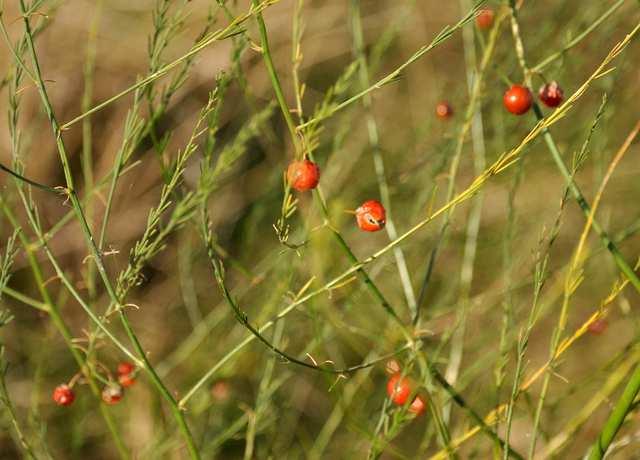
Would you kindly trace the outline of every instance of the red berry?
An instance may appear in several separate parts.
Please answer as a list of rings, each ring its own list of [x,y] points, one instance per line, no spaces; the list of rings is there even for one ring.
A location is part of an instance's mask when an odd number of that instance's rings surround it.
[[[489,8],[485,8],[479,10],[476,17],[476,23],[479,29],[487,29],[491,27],[493,23],[494,17],[494,11]]]
[[[426,403],[422,397],[420,396],[416,396],[416,397],[413,401],[409,407],[408,411],[418,416],[425,412],[426,408]]]
[[[521,115],[527,112],[530,108],[533,101],[531,93],[528,88],[520,85],[512,85],[504,94],[503,101],[505,108],[511,113],[517,115]]]
[[[450,118],[453,114],[453,110],[449,103],[446,101],[440,101],[436,106],[436,114],[439,118],[444,119],[446,119]]]
[[[373,232],[378,231],[384,228],[386,220],[386,213],[382,204],[376,200],[369,200],[364,202],[361,206],[357,208],[355,212],[356,216],[357,224],[362,231]]]
[[[123,389],[120,385],[114,384],[109,384],[103,389],[102,394],[102,399],[106,404],[113,405],[118,403],[122,399],[123,395]]]
[[[133,373],[136,369],[135,365],[129,362],[124,362],[118,363],[117,372],[120,375],[124,375]]]
[[[118,381],[122,387],[130,387],[135,384],[136,380],[133,374],[122,374],[118,376]]]
[[[562,103],[564,96],[563,90],[558,84],[557,82],[553,81],[552,82],[544,85],[539,89],[539,99],[548,107],[554,108],[558,106]]]
[[[394,403],[398,405],[402,405],[406,403],[411,392],[411,387],[410,380],[406,378],[402,378],[400,374],[394,374],[389,380],[387,384],[387,392],[389,396]]]
[[[218,381],[212,386],[211,390],[211,394],[214,399],[219,402],[224,402],[229,399],[230,393],[230,389],[228,383],[225,381]]]
[[[124,387],[129,387],[133,385],[136,381],[135,376],[136,371],[136,367],[132,363],[128,362],[120,362],[117,367],[118,379],[119,383]]]
[[[318,165],[307,159],[300,161],[294,161],[288,166],[287,173],[287,179],[291,187],[298,191],[307,191],[315,188],[318,184],[320,176],[320,171]]]
[[[71,388],[66,384],[61,384],[54,389],[53,395],[53,399],[57,405],[64,406],[69,406],[74,402],[75,398],[75,394]]]
[[[594,335],[599,335],[605,332],[608,327],[608,321],[604,318],[600,318],[588,325],[587,331]]]

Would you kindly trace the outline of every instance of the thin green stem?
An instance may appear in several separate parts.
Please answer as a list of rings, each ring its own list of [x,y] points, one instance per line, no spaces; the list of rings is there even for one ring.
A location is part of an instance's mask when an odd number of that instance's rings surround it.
[[[7,286],[2,286],[2,293],[7,295],[13,298],[18,301],[37,309],[48,313],[48,305],[11,288]]]
[[[582,210],[584,215],[588,218],[591,213],[591,208],[572,176],[563,159],[552,136],[548,130],[543,131],[543,138],[549,149],[556,165],[566,181],[570,191]],[[640,292],[640,280],[631,266],[627,263],[618,247],[609,236],[595,218],[592,222],[592,227],[601,240],[602,244],[612,255],[617,266],[631,283],[638,292]],[[539,120],[543,117],[539,107],[534,105],[535,114]]]
[[[3,171],[17,179],[25,183],[52,194],[59,195],[63,194],[62,190],[43,184],[41,184],[30,179],[1,164],[0,165],[0,170]]]
[[[602,459],[612,441],[622,425],[640,390],[640,365],[638,365],[632,374],[622,394],[616,403],[608,419],[607,419],[597,440],[594,444],[589,455],[589,460],[597,460]]]
[[[261,12],[259,10],[255,15],[261,39],[261,52],[270,78],[272,82],[272,86],[277,100],[282,112],[293,142],[298,157],[303,155],[301,143],[296,131],[296,126],[285,98],[280,81],[273,62],[268,39],[267,29]],[[252,0],[252,3],[255,8],[259,8],[260,0]]]
[[[596,220],[589,204],[576,183],[573,176],[564,162],[557,146],[549,130],[545,127],[542,131],[543,138],[558,169],[566,181],[568,189],[579,205],[592,228],[600,238],[603,245],[612,255],[616,264],[639,293],[640,291],[640,279],[628,264],[615,244]],[[527,87],[532,88],[532,72],[527,65],[523,42],[521,37],[517,15],[515,0],[510,0],[510,16],[515,50]],[[537,435],[545,399],[549,386],[551,373],[546,373],[534,417],[533,428],[528,456],[531,460],[535,454]],[[563,332],[569,305],[569,300],[574,288],[570,288],[568,283],[562,306],[558,326],[552,335],[550,349],[550,360],[554,358]],[[539,106],[534,101],[533,106],[534,114],[539,122],[545,118]],[[640,380],[636,391],[640,390]]]
[[[117,94],[98,104],[92,108],[60,126],[60,130],[66,130],[74,124],[91,115],[103,109],[114,102],[131,93],[146,86],[165,75],[186,60],[190,59],[213,43],[227,38],[234,35],[237,31],[239,25],[246,21],[254,15],[260,12],[269,6],[279,2],[281,0],[265,0],[257,6],[252,8],[246,13],[237,17],[224,28],[210,34],[205,37],[195,45],[185,54],[173,61],[165,65],[155,72],[151,73],[136,83]]]
[[[297,130],[301,130],[324,119],[328,118],[364,97],[370,93],[388,84],[395,82],[401,75],[404,70],[427,53],[438,46],[452,36],[454,32],[475,18],[476,13],[486,0],[481,0],[459,21],[451,26],[447,26],[437,34],[431,43],[423,46],[418,50],[407,60],[393,71],[370,86],[339,104],[335,105],[331,110],[305,122],[297,127]]]
[[[592,32],[609,18],[626,0],[617,0],[603,13],[583,31],[563,46],[561,50],[553,53],[531,68],[531,72],[535,73],[539,73],[550,64],[561,57],[570,49],[578,44]]]
[[[88,111],[92,103],[96,55],[96,46],[98,26],[101,14],[103,1],[99,0],[95,4],[95,9],[91,20],[87,42],[83,72],[84,76],[84,89],[82,97],[81,106],[83,111]],[[82,154],[81,161],[84,183],[84,190],[87,191],[94,189],[93,158],[93,130],[91,117],[87,117],[82,122]],[[86,271],[86,282],[91,300],[96,297],[96,287],[95,264],[88,264]],[[87,200],[86,207],[86,214],[89,221],[93,222],[94,208],[92,200]]]
[[[281,85],[271,58],[271,54],[269,48],[266,27],[260,14],[255,15],[260,29],[263,51],[263,59],[268,70],[271,82],[278,99],[282,113],[286,121],[288,126],[295,125],[290,111],[283,96]],[[393,308],[363,268],[356,270],[373,295],[396,322],[400,325],[407,340],[412,341],[411,335],[406,329],[402,321]],[[357,264],[358,260],[344,238],[338,230],[329,223],[329,215],[325,200],[319,187],[314,190],[314,196],[323,216],[336,240],[341,248],[345,253],[352,264]],[[301,147],[296,130],[297,129],[290,130],[291,137],[298,153]],[[312,160],[314,160],[312,152],[307,152]],[[256,4],[257,0],[252,0]],[[287,193],[289,189],[287,186]]]
[[[4,199],[0,195],[0,204],[5,215],[11,224],[15,228],[26,255],[39,292],[42,297],[45,311],[48,313],[59,332],[77,364],[87,379],[92,392],[97,399],[101,402],[101,392],[86,360],[73,342],[73,337],[57,305],[53,300],[46,286],[42,270],[28,239]],[[120,457],[127,460],[129,456],[128,451],[122,440],[115,421],[105,404],[99,403],[101,413],[113,438]]]
[[[119,316],[123,326],[143,363],[143,367],[151,378],[158,391],[168,402],[174,417],[186,442],[191,458],[196,459],[200,458],[193,439],[182,413],[178,408],[175,400],[156,373],[147,358],[146,353],[132,329],[124,310],[106,271],[101,254],[93,237],[79,200],[74,188],[73,178],[61,131],[52,108],[43,80],[32,36],[29,17],[25,15],[24,22],[28,47],[30,52],[37,84],[43,106],[51,124],[55,138],[67,185],[67,193],[93,257],[95,263],[104,285],[112,301],[118,309]],[[20,0],[21,10],[24,16],[26,10],[24,0]]]
[[[523,460],[523,457],[511,447],[508,443],[503,440],[487,425],[479,414],[474,410],[469,405],[459,393],[455,389],[437,370],[434,366],[429,365],[429,370],[432,375],[438,384],[440,384],[443,388],[456,403],[467,412],[474,422],[478,424],[481,428],[492,440],[498,444],[514,458],[519,460]]]
[[[391,200],[386,177],[384,162],[380,146],[378,125],[372,111],[372,105],[371,94],[366,94],[362,100],[365,111],[367,129],[379,191],[381,199],[386,211],[386,223],[385,228],[390,240],[396,239],[398,235],[392,216]],[[350,0],[351,23],[355,56],[359,62],[358,71],[361,87],[366,88],[370,86],[369,66],[365,52],[360,7],[360,0]],[[417,304],[404,254],[401,248],[394,248],[394,256],[408,307],[413,318],[417,312]]]

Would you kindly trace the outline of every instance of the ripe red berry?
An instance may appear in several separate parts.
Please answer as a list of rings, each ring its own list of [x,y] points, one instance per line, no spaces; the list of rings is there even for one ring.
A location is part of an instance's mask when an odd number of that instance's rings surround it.
[[[122,362],[117,366],[118,379],[119,383],[124,387],[129,387],[133,385],[136,381],[135,376],[136,367],[132,363],[126,362]]]
[[[440,101],[436,106],[436,114],[439,118],[443,119],[447,119],[451,117],[453,114],[453,110],[450,104],[446,101]]]
[[[117,369],[117,373],[120,375],[124,375],[133,373],[136,369],[135,365],[129,362],[125,362],[118,363]]]
[[[491,27],[493,23],[494,17],[494,11],[489,8],[485,8],[479,10],[476,17],[476,23],[479,29],[487,29]]]
[[[307,159],[300,161],[294,161],[288,166],[287,173],[287,179],[291,187],[298,191],[308,191],[317,187],[320,177],[320,171],[318,165]]]
[[[102,399],[106,404],[113,405],[118,403],[122,399],[123,395],[123,389],[120,385],[114,384],[109,384],[103,389],[102,394]]]
[[[53,395],[53,399],[57,405],[64,406],[69,406],[74,402],[75,398],[75,394],[71,388],[66,384],[61,384],[54,389]]]
[[[599,335],[605,332],[608,327],[608,321],[604,318],[600,318],[588,325],[587,331],[594,335]]]
[[[426,408],[426,403],[424,399],[420,396],[416,396],[415,398],[409,407],[408,411],[418,416],[425,412]]]
[[[386,221],[386,213],[382,204],[376,200],[369,200],[364,202],[361,206],[356,209],[355,213],[358,227],[363,231],[372,232],[378,231],[384,228]]]
[[[539,99],[548,107],[554,108],[558,106],[562,103],[564,96],[563,90],[558,84],[557,82],[553,81],[544,85],[539,89]]]
[[[521,115],[527,112],[531,107],[533,100],[530,90],[526,87],[519,85],[512,85],[504,94],[503,99],[503,103],[506,109],[511,113],[517,115]]]
[[[405,404],[409,397],[411,393],[411,386],[409,378],[404,378],[399,374],[395,374],[388,380],[387,387],[387,392],[392,401],[397,405],[401,405]]]
[[[136,380],[133,374],[122,374],[118,376],[118,381],[122,387],[126,387],[124,388],[130,387],[135,384]]]

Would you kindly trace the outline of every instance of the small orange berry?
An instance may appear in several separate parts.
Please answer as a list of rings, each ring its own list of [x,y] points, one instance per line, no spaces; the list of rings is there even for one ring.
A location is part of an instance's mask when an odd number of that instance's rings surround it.
[[[364,202],[361,206],[356,209],[355,214],[358,227],[363,231],[372,232],[378,231],[384,228],[386,221],[386,213],[382,204],[376,200],[369,200]]]
[[[489,8],[483,8],[478,11],[476,18],[476,25],[481,29],[486,29],[490,28],[493,24],[494,18],[494,11]]]
[[[120,362],[117,368],[118,378],[118,382],[124,387],[129,387],[133,385],[136,381],[135,377],[136,371],[136,367],[132,363],[128,362]]]
[[[287,170],[287,179],[291,187],[296,190],[301,192],[310,190],[317,187],[320,177],[320,171],[317,164],[307,159],[300,161],[295,161],[290,164]]]
[[[453,114],[453,110],[450,104],[446,101],[440,101],[436,106],[436,115],[441,119],[447,119],[451,118]]]
[[[128,388],[135,384],[136,380],[133,374],[122,374],[118,376],[118,381],[122,387]]]
[[[129,374],[133,373],[136,369],[136,367],[132,363],[124,361],[124,362],[119,363],[117,369],[117,373],[120,375]]]
[[[506,109],[511,113],[517,115],[521,115],[527,112],[530,108],[533,102],[532,96],[530,90],[526,87],[519,85],[512,85],[504,94],[503,99],[503,103]]]
[[[74,402],[75,398],[75,394],[71,388],[66,384],[61,384],[54,389],[53,395],[53,399],[57,405],[64,406],[69,406]]]
[[[409,378],[404,378],[399,374],[395,374],[388,380],[387,387],[387,392],[389,396],[394,403],[398,405],[402,405],[406,403],[411,392],[411,387]]]

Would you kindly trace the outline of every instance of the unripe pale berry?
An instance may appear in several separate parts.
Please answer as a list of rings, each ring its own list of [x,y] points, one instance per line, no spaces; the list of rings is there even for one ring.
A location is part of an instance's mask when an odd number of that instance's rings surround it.
[[[123,389],[120,385],[114,384],[109,384],[103,389],[102,394],[102,399],[106,404],[113,405],[118,403],[122,398],[124,393]]]
[[[66,384],[61,384],[54,389],[53,395],[53,399],[57,405],[64,406],[69,406],[74,402],[75,398],[75,394],[71,388]]]
[[[409,407],[409,412],[414,414],[418,416],[425,412],[427,405],[424,399],[420,396],[416,396]]]
[[[436,106],[436,115],[441,119],[449,119],[453,114],[453,110],[450,104],[446,101],[440,101]]]
[[[531,107],[533,100],[530,90],[526,87],[519,85],[512,85],[504,94],[503,99],[503,103],[506,109],[511,113],[517,115],[521,115],[527,112]]]
[[[363,231],[372,232],[378,231],[384,228],[386,221],[386,213],[382,204],[376,200],[369,200],[364,202],[361,206],[356,209],[355,213],[358,227]]]
[[[491,27],[493,23],[494,17],[494,11],[489,8],[483,8],[478,11],[476,18],[476,25],[481,29],[487,29]]]
[[[310,190],[317,187],[320,177],[320,171],[317,164],[305,158],[304,160],[292,162],[288,167],[287,172],[287,179],[291,187],[296,190],[301,192]]]
[[[392,359],[388,361],[387,362],[385,368],[386,372],[390,375],[393,375],[399,373],[401,369],[400,365],[397,360],[393,359]]]
[[[564,94],[562,89],[557,82],[553,81],[546,84],[541,87],[538,94],[541,102],[548,107],[553,108],[559,106],[562,102],[564,98]]]

